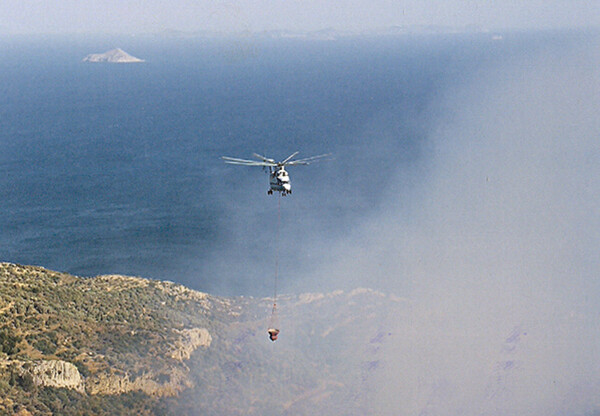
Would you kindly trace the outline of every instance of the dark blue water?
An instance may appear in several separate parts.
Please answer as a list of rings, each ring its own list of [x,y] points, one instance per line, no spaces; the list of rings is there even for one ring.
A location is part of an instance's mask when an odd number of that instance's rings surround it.
[[[391,178],[401,176],[406,187],[418,187],[420,170],[427,155],[427,137],[432,120],[428,109],[447,88],[465,81],[476,70],[522,51],[521,42],[492,42],[488,35],[472,36],[421,37],[313,42],[286,40],[234,39],[226,40],[135,38],[96,38],[92,39],[12,37],[0,40],[0,260],[41,266],[85,276],[118,273],[173,280],[197,289],[225,294],[269,294],[275,249],[277,199],[266,195],[267,178],[260,170],[226,165],[218,158],[223,155],[247,158],[255,151],[280,160],[298,149],[303,157],[332,152],[334,159],[317,165],[290,169],[295,194],[282,202],[281,268],[293,280],[328,256],[308,254],[316,241],[324,244],[347,232],[379,205],[387,192],[403,192],[386,188]],[[101,52],[118,46],[148,62],[134,65],[85,64],[80,60],[89,53]]]

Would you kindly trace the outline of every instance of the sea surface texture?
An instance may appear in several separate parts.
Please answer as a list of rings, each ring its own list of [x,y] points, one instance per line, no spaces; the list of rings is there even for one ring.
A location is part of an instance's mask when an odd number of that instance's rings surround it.
[[[325,41],[249,38],[209,39],[11,37],[0,40],[0,225],[0,260],[42,266],[82,276],[115,273],[171,280],[202,290],[228,295],[246,294],[269,295],[271,291],[275,257],[278,252],[282,288],[330,260],[328,249],[383,205],[388,195],[400,195],[420,188],[433,152],[429,137],[442,119],[439,99],[452,89],[506,60],[530,54],[547,42],[548,34],[506,36],[500,40],[489,34],[366,38]],[[251,158],[254,152],[280,160],[297,150],[300,158],[331,152],[329,160],[309,166],[289,168],[294,194],[281,199],[281,227],[277,240],[278,202],[276,196],[267,196],[268,180],[262,169],[225,165],[220,156]],[[87,54],[118,47],[147,61],[136,65],[92,64],[81,61]],[[408,202],[398,215],[410,217],[412,206]]]

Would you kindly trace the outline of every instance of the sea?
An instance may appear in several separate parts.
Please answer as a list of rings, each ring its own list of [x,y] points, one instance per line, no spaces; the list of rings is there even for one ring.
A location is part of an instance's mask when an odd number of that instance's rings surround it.
[[[1,36],[0,45],[0,261],[36,265],[85,277],[107,274],[122,274],[174,281],[202,291],[223,295],[270,296],[276,272],[283,290],[328,261],[327,247],[351,232],[383,204],[390,193],[398,194],[419,187],[431,153],[429,137],[437,122],[438,100],[453,88],[504,61],[531,53],[559,35],[546,32],[501,34],[485,33],[350,37],[333,40],[271,38],[255,35],[226,37],[144,36]],[[260,168],[226,165],[220,156],[252,158],[255,152],[280,161],[298,150],[298,157],[332,154],[319,163],[289,168],[294,194],[285,197],[267,196],[268,177]],[[137,64],[104,64],[81,62],[87,54],[103,52],[118,47],[146,62]]]

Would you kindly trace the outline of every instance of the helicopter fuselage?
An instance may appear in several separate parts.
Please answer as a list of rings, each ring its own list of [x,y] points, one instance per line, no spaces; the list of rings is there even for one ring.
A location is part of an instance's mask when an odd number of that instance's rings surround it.
[[[292,193],[290,179],[288,173],[283,166],[281,167],[269,167],[269,183],[270,187],[267,193],[270,195],[274,192],[280,192],[284,196]]]

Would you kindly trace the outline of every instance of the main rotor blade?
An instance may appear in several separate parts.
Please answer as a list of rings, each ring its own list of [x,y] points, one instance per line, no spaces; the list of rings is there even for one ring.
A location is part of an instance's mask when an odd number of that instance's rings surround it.
[[[263,167],[270,166],[275,166],[277,165],[267,164],[264,162],[260,162],[258,161],[253,163],[249,163],[230,161],[225,161],[225,163],[229,164],[247,166],[259,166]]]
[[[264,162],[275,163],[277,162],[273,159],[267,158],[263,156],[256,153],[253,153],[254,156],[264,161]]]
[[[226,163],[239,165],[252,166],[277,166],[277,164],[275,163],[250,160],[235,158],[230,157],[222,156],[222,158],[225,162]]]
[[[299,151],[296,151],[285,159],[283,161],[279,162],[280,165],[284,165],[299,153]]]
[[[289,166],[298,165],[307,165],[313,162],[319,161],[326,157],[331,156],[331,154],[323,154],[321,155],[315,156],[302,159],[294,160],[287,162],[286,165],[291,165]]]

